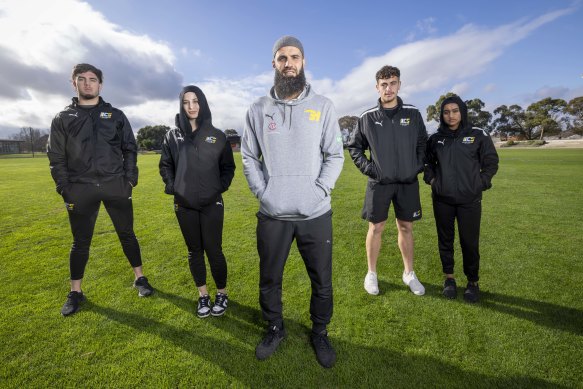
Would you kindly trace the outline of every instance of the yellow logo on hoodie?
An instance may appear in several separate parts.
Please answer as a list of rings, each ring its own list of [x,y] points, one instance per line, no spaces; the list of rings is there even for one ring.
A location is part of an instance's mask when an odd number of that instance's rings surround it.
[[[321,113],[322,112],[309,109],[304,111],[305,112],[310,114],[309,116],[309,120],[319,122],[321,114]]]

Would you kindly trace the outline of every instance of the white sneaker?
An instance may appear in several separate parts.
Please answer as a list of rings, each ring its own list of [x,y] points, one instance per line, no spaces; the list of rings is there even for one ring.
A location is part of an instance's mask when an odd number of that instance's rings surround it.
[[[416,276],[414,271],[412,271],[408,273],[403,273],[402,279],[405,284],[409,286],[410,290],[416,295],[424,295],[425,293],[425,289]]]
[[[377,275],[375,272],[371,272],[369,271],[366,276],[364,282],[364,287],[367,292],[372,295],[378,295],[379,293]]]

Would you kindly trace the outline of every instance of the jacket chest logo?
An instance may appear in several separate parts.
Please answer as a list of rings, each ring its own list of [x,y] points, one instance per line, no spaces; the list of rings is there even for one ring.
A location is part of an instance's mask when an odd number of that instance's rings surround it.
[[[101,112],[99,116],[102,119],[111,119],[112,117],[112,113],[106,112]]]
[[[410,123],[410,118],[401,118],[400,121],[400,125],[403,126],[408,126]]]
[[[475,137],[465,137],[462,139],[462,143],[465,144],[473,144],[475,140]]]
[[[209,136],[205,138],[205,142],[212,144],[215,144],[217,140],[217,138],[213,136]]]
[[[310,109],[308,109],[303,112],[308,113],[309,113],[309,120],[319,122],[320,120],[321,112],[319,111],[314,110]]]

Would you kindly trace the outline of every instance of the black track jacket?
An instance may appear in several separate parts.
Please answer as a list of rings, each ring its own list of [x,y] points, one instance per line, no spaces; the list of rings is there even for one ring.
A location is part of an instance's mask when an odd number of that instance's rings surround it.
[[[423,169],[424,156],[427,139],[426,129],[421,114],[415,106],[403,103],[402,99],[397,96],[398,102],[397,111],[392,119],[388,118],[379,100],[377,106],[364,112],[360,117],[348,145],[349,152],[354,162],[361,172],[366,175],[372,180],[382,184],[405,183],[412,183],[417,181],[417,176]],[[370,149],[370,161],[365,154],[366,149]]]
[[[199,209],[219,199],[220,194],[228,189],[234,176],[235,166],[232,149],[230,143],[223,132],[213,127],[211,121],[211,113],[203,93],[198,87],[189,86],[184,88],[180,96],[180,113],[176,115],[176,128],[167,132],[163,142],[159,170],[165,185],[165,193],[174,195],[174,202],[180,206],[192,209]],[[200,123],[195,131],[192,131],[182,107],[182,97],[189,91],[196,92],[200,107],[199,115]]]
[[[108,104],[100,97],[97,105],[91,109],[84,109],[79,107],[77,98],[72,98],[72,103],[59,113],[52,121],[47,149],[50,164],[51,174],[56,184],[58,194],[70,183],[85,183],[98,184],[104,181],[108,181],[116,177],[125,176],[132,186],[137,185],[138,178],[137,157],[137,147],[131,126],[124,113]]]

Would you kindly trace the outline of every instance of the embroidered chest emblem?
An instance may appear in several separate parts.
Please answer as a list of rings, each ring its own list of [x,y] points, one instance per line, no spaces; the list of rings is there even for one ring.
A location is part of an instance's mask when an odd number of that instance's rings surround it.
[[[101,112],[99,117],[102,119],[111,119],[112,115],[112,113],[106,112]]]
[[[475,137],[465,137],[462,139],[462,143],[465,144],[473,144],[475,140]]]
[[[400,121],[400,125],[403,126],[408,126],[410,123],[410,118],[401,118]]]
[[[309,113],[309,120],[319,122],[320,120],[321,112],[319,111],[314,110],[310,109],[308,109],[303,112],[308,113]]]
[[[209,136],[205,138],[205,142],[212,144],[216,143],[217,139],[217,138],[213,136]]]

